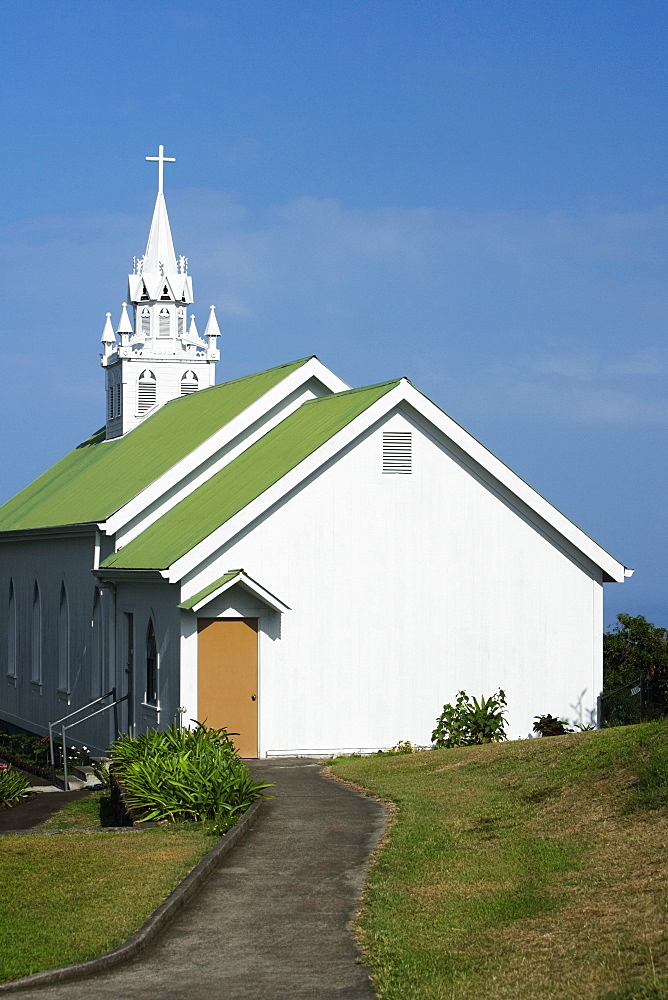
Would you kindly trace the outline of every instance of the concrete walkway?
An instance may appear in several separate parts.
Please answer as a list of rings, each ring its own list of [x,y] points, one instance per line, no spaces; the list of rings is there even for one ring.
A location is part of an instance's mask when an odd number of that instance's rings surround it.
[[[18,830],[26,830],[40,826],[56,812],[63,808],[67,803],[89,794],[85,791],[75,791],[69,792],[59,791],[39,792],[31,798],[23,801],[9,809],[0,810],[0,833]]]
[[[358,903],[368,859],[384,828],[385,810],[380,804],[323,777],[319,766],[304,759],[285,758],[251,763],[256,779],[276,782],[275,795],[262,809],[256,824],[158,940],[133,961],[91,978],[25,990],[7,996],[83,1000],[106,997],[166,1000],[248,1000],[373,1000],[367,967],[358,963],[359,952],[348,928]]]

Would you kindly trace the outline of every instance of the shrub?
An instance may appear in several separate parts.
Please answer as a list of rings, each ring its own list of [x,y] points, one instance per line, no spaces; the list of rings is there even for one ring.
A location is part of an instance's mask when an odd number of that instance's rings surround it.
[[[497,693],[487,698],[482,695],[479,702],[475,697],[471,698],[463,691],[458,692],[456,704],[445,704],[432,735],[432,744],[437,748],[473,745],[501,741],[506,739],[505,730],[505,718],[506,698],[503,690],[499,689]]]
[[[153,820],[211,822],[215,832],[224,833],[269,785],[253,781],[247,768],[241,761],[226,729],[208,729],[198,722],[194,730],[180,729],[175,725],[163,732],[153,730],[137,737],[122,736],[113,744],[110,752],[113,772],[122,785],[124,799],[128,808],[141,816],[141,821]]]
[[[568,726],[567,721],[552,716],[551,714],[543,714],[535,717],[533,731],[544,737],[560,735],[573,732]]]
[[[16,804],[19,800],[29,794],[30,785],[30,781],[7,765],[0,765],[0,807],[9,807]]]
[[[389,753],[400,754],[412,754],[421,752],[428,748],[416,744],[412,744],[409,740],[404,741],[400,740],[397,744],[390,749]]]

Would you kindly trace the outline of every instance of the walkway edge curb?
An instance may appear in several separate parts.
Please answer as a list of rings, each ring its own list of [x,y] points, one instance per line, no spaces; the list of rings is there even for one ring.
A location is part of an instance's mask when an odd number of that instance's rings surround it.
[[[0,992],[9,992],[86,977],[87,975],[103,971],[133,957],[151,943],[184,906],[228,853],[251,828],[264,801],[260,799],[253,803],[237,823],[188,874],[134,934],[119,946],[97,957],[62,967],[38,973],[0,984]]]

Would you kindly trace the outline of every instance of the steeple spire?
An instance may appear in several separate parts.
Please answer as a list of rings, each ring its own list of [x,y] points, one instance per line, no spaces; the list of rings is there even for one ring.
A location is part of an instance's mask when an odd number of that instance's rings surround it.
[[[193,317],[188,328],[188,307],[193,301],[192,279],[188,273],[188,262],[184,256],[176,257],[164,195],[164,163],[175,160],[164,156],[164,146],[160,145],[158,156],[145,158],[158,163],[158,190],[145,255],[134,259],[133,273],[128,276],[129,301],[134,312],[131,318],[124,302],[117,330],[118,342],[108,315],[102,339],[104,352],[101,359],[107,375],[107,438],[119,437],[129,431],[159,406],[179,396],[213,385],[215,378],[215,363],[219,357],[217,345],[218,327],[212,312],[205,339],[199,336]],[[147,396],[147,386],[150,381],[151,393]]]
[[[177,273],[177,262],[173,243],[164,194],[159,191],[156,201],[150,230],[145,254],[143,260],[143,273],[152,276],[171,277]]]

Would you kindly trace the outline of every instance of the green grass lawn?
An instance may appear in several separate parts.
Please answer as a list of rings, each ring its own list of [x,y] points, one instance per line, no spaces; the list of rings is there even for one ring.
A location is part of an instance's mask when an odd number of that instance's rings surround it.
[[[117,833],[7,836],[0,839],[0,926],[3,930],[0,951],[0,982],[98,955],[127,939],[165,898],[191,868],[212,848],[219,838],[210,835],[200,826],[188,824],[129,833]],[[49,821],[49,825],[99,826],[100,803],[92,796],[66,806],[69,815],[59,824]]]
[[[114,821],[107,793],[100,791],[88,792],[84,797],[71,801],[42,824],[42,827],[50,829],[87,828],[95,828],[113,826]]]
[[[357,931],[373,972],[376,991],[383,1000],[530,1000],[645,1000],[668,997],[668,944],[664,933],[668,919],[668,721],[552,738],[412,754],[338,759],[331,772],[396,805],[396,819],[372,866]]]

